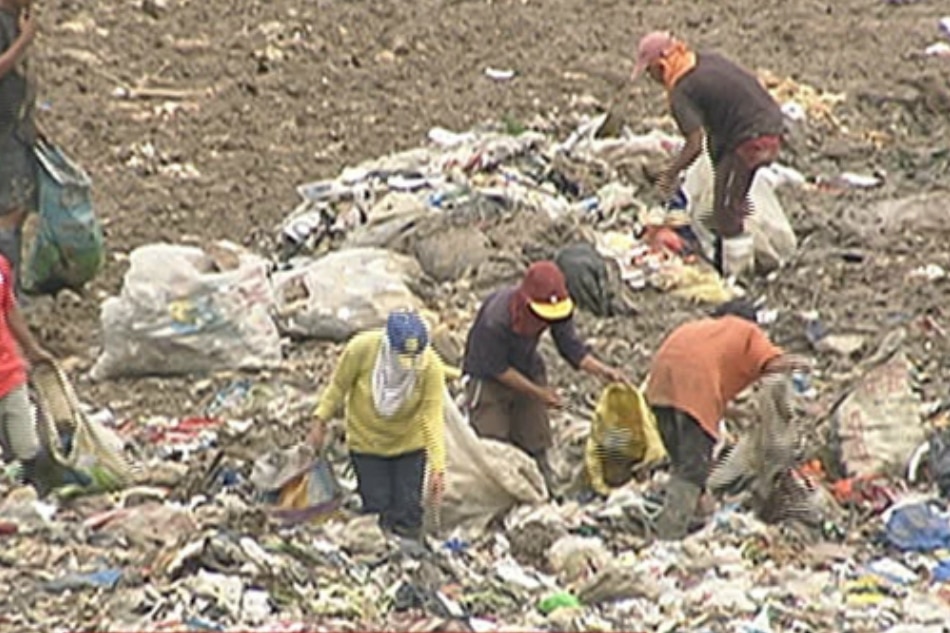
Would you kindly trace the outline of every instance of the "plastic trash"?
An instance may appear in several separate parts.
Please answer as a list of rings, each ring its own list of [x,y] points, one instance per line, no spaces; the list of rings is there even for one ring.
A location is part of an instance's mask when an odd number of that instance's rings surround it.
[[[166,244],[152,244],[135,249],[130,256],[130,265],[119,296],[109,298],[102,304],[101,315],[104,342],[103,351],[92,370],[92,376],[98,380],[123,376],[189,374],[225,369],[258,369],[276,366],[281,360],[280,335],[270,316],[274,303],[266,261],[233,244],[219,241],[207,251],[195,247]]]
[[[498,69],[489,67],[485,69],[485,75],[489,78],[496,81],[507,81],[515,77],[515,70],[505,69]]]
[[[937,550],[950,548],[950,516],[947,512],[938,510],[933,502],[920,502],[892,508],[885,526],[885,535],[890,544],[902,551],[931,552]]]
[[[566,608],[577,608],[581,606],[580,601],[573,595],[567,592],[558,592],[541,599],[537,607],[541,613],[548,615],[559,609]]]
[[[542,503],[547,497],[547,490],[536,463],[520,449],[504,442],[478,437],[446,389],[444,400],[447,465],[446,472],[446,489],[440,509],[440,522],[443,529],[481,530],[493,519],[519,504],[532,505]]]
[[[397,308],[423,308],[421,302],[408,287],[407,283],[419,278],[422,273],[418,263],[411,258],[378,248],[353,248],[335,252],[288,271],[276,273],[273,279],[277,302],[278,319],[284,332],[296,336],[325,340],[342,341],[359,331],[382,326],[388,313]]]
[[[925,432],[920,420],[920,398],[911,385],[912,366],[901,350],[890,350],[890,356],[867,371],[861,378],[856,387],[835,410],[833,419],[834,443],[848,476],[872,476],[884,473],[904,473],[907,463],[920,443],[925,440]]]
[[[107,569],[90,573],[72,574],[47,582],[44,586],[46,590],[54,593],[88,588],[95,589],[103,588],[108,589],[114,589],[121,579],[123,574],[122,570],[116,569]]]
[[[584,537],[569,535],[560,539],[553,544],[548,554],[549,565],[562,582],[569,583],[584,579],[590,574],[606,567],[611,560],[611,556],[601,539],[593,537]]]
[[[94,212],[91,195],[92,183],[85,171],[65,155],[61,149],[41,138],[34,147],[39,166],[39,212],[36,231],[27,230],[25,244],[27,250],[26,263],[21,272],[22,288],[29,293],[54,293],[65,288],[78,290],[94,278],[103,265],[105,252],[102,228]]]

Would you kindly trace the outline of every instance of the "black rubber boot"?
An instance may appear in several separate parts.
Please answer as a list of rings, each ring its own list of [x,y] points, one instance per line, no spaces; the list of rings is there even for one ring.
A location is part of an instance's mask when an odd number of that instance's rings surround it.
[[[55,483],[51,466],[55,465],[42,450],[38,456],[28,460],[22,460],[24,482],[34,487],[39,498],[44,498],[54,489]]]
[[[673,475],[666,487],[664,504],[655,524],[657,536],[660,540],[681,540],[687,535],[696,511],[697,503],[702,493],[702,489],[694,484]]]

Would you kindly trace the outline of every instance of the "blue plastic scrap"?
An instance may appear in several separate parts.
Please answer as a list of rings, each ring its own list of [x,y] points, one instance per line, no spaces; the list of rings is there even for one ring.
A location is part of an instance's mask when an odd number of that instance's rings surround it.
[[[111,589],[115,588],[122,576],[122,571],[118,569],[105,569],[98,572],[70,574],[60,578],[47,582],[44,586],[47,591],[56,592],[88,588],[92,588],[96,589],[100,588]]]
[[[942,513],[931,503],[923,502],[895,509],[886,524],[886,537],[888,542],[895,547],[903,551],[931,552],[937,550],[950,548],[950,519],[946,514]]]

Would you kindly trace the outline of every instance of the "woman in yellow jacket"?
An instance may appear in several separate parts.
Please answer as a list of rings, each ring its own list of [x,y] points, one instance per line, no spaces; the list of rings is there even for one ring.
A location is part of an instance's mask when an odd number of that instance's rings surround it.
[[[318,451],[324,442],[326,422],[345,406],[346,437],[364,512],[379,515],[381,528],[409,538],[420,538],[423,519],[423,487],[428,467],[430,494],[437,503],[444,489],[445,454],[443,409],[444,373],[442,362],[429,345],[427,328],[416,312],[398,311],[389,314],[385,329],[369,331],[355,336],[347,345],[336,369],[321,398],[315,413],[315,422],[308,440]]]

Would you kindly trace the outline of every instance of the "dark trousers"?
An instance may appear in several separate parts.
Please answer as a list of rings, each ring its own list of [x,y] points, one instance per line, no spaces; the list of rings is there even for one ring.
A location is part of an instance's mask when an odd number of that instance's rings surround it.
[[[745,220],[752,211],[749,194],[756,172],[777,159],[781,143],[780,138],[776,136],[761,136],[747,140],[714,162],[714,224],[717,236],[724,238],[735,237],[743,233]]]
[[[423,520],[422,497],[426,464],[426,456],[424,450],[420,450],[391,457],[351,452],[350,457],[356,473],[359,494],[361,498],[364,513],[379,515],[381,528],[405,536],[415,538],[421,535]]]
[[[659,432],[671,462],[673,475],[704,489],[711,467],[712,457],[715,441],[691,415],[672,407],[653,406],[652,409],[656,418]]]

